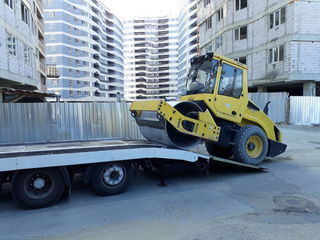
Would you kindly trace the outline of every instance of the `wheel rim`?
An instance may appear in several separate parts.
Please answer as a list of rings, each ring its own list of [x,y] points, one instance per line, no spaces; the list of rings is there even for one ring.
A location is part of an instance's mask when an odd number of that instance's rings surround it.
[[[256,158],[260,156],[263,150],[263,144],[262,139],[258,136],[254,135],[249,138],[246,143],[246,151],[248,155],[252,158]]]
[[[52,179],[48,174],[42,173],[34,173],[30,175],[29,175],[26,180],[24,184],[24,191],[27,196],[32,199],[43,199],[49,196],[51,193],[53,189],[54,184]]]
[[[124,168],[118,165],[110,165],[104,169],[102,176],[103,180],[106,184],[111,186],[115,186],[123,182],[125,178],[125,172]]]

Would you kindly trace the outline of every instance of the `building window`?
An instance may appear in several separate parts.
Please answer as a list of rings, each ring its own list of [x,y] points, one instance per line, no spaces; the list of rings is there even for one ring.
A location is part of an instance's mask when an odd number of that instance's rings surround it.
[[[69,92],[69,96],[72,97],[73,97],[73,91],[71,89]]]
[[[73,81],[71,80],[69,80],[69,86],[72,87],[73,85]]]
[[[89,92],[87,91],[85,91],[85,95],[88,96],[89,96]]]
[[[211,0],[204,0],[204,7],[206,7],[210,4]]]
[[[23,21],[28,25],[30,24],[30,12],[28,8],[23,4],[25,3],[21,3],[21,16]]]
[[[81,91],[77,91],[77,95],[80,96],[82,95]]]
[[[76,60],[76,64],[79,65],[80,65],[80,61],[78,60]]]
[[[33,35],[36,35],[37,32],[35,23],[32,21],[32,29]]]
[[[16,38],[12,36],[12,35],[8,33],[7,36],[7,41],[8,53],[14,56],[16,56]]]
[[[14,0],[4,0],[4,1],[6,4],[8,6],[12,9],[14,9]]]
[[[81,81],[77,80],[77,85],[81,85]]]
[[[221,8],[217,11],[217,22],[221,21],[224,17],[224,8],[223,7]]]
[[[269,63],[272,64],[279,62],[284,61],[284,45],[280,45],[282,46],[278,46],[271,49],[269,49]]]
[[[87,82],[84,82],[85,87],[86,86],[89,86],[89,82],[85,81]]]
[[[51,17],[55,17],[55,12],[49,12],[48,16]]]
[[[282,8],[270,14],[270,29],[275,28],[273,27],[277,27],[281,24],[285,23],[286,19],[286,11],[285,7]]]
[[[246,39],[247,39],[247,26],[241,26],[243,27],[236,28],[234,31],[235,41]]]
[[[218,36],[215,40],[215,48],[217,49],[221,47],[222,47],[222,35]]]
[[[71,69],[67,70],[69,71],[69,75],[73,75],[73,70]]]
[[[55,85],[59,84],[59,79],[52,79],[52,84]]]
[[[205,51],[206,53],[211,52],[212,52],[212,44],[210,43],[205,46]]]
[[[247,0],[235,0],[235,10],[237,11],[243,9],[247,7]]]
[[[29,47],[25,44],[24,45],[24,59],[26,63],[31,64],[31,48]]]
[[[212,20],[211,16],[206,20],[205,25],[206,23],[206,30],[210,29],[211,27],[212,29]]]
[[[79,75],[80,75],[80,70],[76,70],[76,74]]]
[[[234,60],[239,62],[243,64],[247,64],[247,57],[245,56],[243,57],[239,57],[234,59]]]

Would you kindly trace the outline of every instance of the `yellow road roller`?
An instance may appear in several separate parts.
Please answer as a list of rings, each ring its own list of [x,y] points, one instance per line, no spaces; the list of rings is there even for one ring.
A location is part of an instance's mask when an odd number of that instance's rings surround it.
[[[247,69],[246,65],[217,54],[208,53],[201,56],[197,56],[191,59],[191,67],[181,97],[177,101],[156,100],[136,101],[131,104],[130,110],[138,125],[143,136],[148,140],[165,145],[187,150],[204,141],[209,154],[214,156],[228,159],[233,157],[235,161],[256,165],[261,164],[266,157],[274,157],[286,151],[286,146],[282,141],[282,133],[272,120],[256,105],[248,97],[248,88]]]

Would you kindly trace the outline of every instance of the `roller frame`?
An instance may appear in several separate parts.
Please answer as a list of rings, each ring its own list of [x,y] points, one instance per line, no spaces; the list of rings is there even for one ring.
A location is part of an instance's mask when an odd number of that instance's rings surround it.
[[[130,111],[133,112],[136,117],[140,115],[142,111],[153,111],[158,113],[163,119],[167,121],[179,131],[186,134],[194,136],[211,141],[217,142],[219,138],[220,134],[220,128],[215,122],[208,110],[204,112],[199,112],[199,120],[187,117],[182,114],[177,110],[169,104],[165,102],[160,100],[155,101],[137,102],[133,102],[130,108]],[[193,131],[189,131],[185,129],[182,125],[182,121],[188,121],[194,124]]]

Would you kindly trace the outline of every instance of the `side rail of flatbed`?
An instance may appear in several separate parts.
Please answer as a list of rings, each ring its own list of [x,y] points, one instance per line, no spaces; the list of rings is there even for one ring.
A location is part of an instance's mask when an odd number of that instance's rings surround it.
[[[142,140],[101,140],[97,141],[75,142],[25,145],[5,146],[0,147],[0,183],[7,182],[11,182],[11,192],[14,199],[22,208],[36,208],[48,206],[59,200],[65,190],[70,189],[72,176],[76,173],[82,173],[84,181],[91,184],[96,193],[100,195],[111,195],[118,194],[126,190],[133,172],[134,167],[141,166],[145,168],[149,167],[148,162],[155,160],[161,163],[163,159],[194,163],[199,162],[207,163],[214,161],[223,162],[258,169],[259,167],[238,163],[233,161],[204,155],[189,151],[165,147],[165,146]]]

